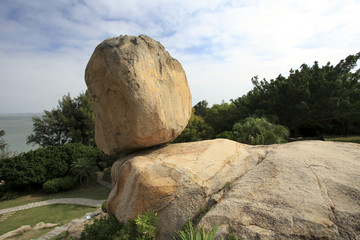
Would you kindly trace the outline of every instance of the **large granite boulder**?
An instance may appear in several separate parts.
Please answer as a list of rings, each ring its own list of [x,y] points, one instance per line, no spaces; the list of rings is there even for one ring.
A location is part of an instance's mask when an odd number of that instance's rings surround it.
[[[95,139],[98,146],[101,150],[108,154],[125,151],[132,151],[165,143],[173,140],[181,133],[186,126],[191,115],[192,107],[191,95],[185,73],[180,63],[170,55],[160,43],[143,34],[138,37],[130,36],[122,36],[105,40],[97,46],[89,61],[85,71],[85,81],[92,96],[96,121],[95,122]]]
[[[258,146],[250,146],[223,139],[212,140],[190,143],[172,144],[165,147],[133,153],[117,161],[113,166],[111,172],[114,187],[108,198],[108,211],[123,222],[149,209],[155,210],[158,214],[159,239],[171,239],[177,230],[181,229],[188,220],[203,212],[199,225],[209,229],[219,224],[218,236],[225,236],[232,231],[245,239],[360,239],[360,144],[313,141],[296,142],[282,145]]]

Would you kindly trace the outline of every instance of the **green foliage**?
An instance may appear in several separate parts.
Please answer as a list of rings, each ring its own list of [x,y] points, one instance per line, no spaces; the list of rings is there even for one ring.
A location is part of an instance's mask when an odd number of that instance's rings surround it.
[[[1,191],[0,192],[0,201],[5,201],[14,199],[18,197],[19,197],[19,193],[17,192],[12,191],[7,189],[5,191],[5,189]]]
[[[198,102],[194,107],[194,112],[197,116],[204,117],[206,116],[208,108],[208,102],[205,100]]]
[[[65,176],[67,177],[59,178],[59,183],[61,190],[66,191],[70,190],[76,187],[77,186],[77,182],[76,182],[74,177],[72,176]]]
[[[215,135],[225,131],[229,131],[231,130],[234,123],[238,120],[237,117],[237,112],[236,105],[232,103],[227,103],[223,102],[220,104],[214,104],[211,108],[207,109],[206,114],[204,118],[207,124],[208,124],[214,129],[216,133]]]
[[[59,177],[55,179],[49,180],[44,183],[42,187],[43,190],[48,193],[56,193],[60,191]]]
[[[83,157],[76,159],[71,165],[71,170],[70,168],[71,173],[75,176],[75,178],[81,185],[85,179],[86,182],[86,186],[87,184],[88,186],[89,178],[95,175],[95,172],[99,170],[97,166],[96,161],[92,159],[84,157]]]
[[[143,215],[139,215],[136,220],[129,221],[125,224],[119,222],[113,215],[108,218],[104,218],[96,219],[92,225],[87,225],[81,235],[80,239],[85,240],[96,240],[100,239],[105,240],[156,240],[156,229],[155,224],[157,220],[156,214],[152,211],[148,211]]]
[[[269,123],[265,118],[247,118],[245,121],[234,124],[233,130],[235,135],[236,141],[248,144],[255,145],[263,145],[283,143],[286,142],[288,135],[288,130],[282,126]]]
[[[72,176],[68,176],[61,178],[57,178],[46,181],[43,185],[42,188],[45,192],[50,193],[56,193],[62,190],[65,191],[67,191],[72,189],[77,186],[76,182]]]
[[[5,131],[4,130],[0,130],[0,150],[4,150],[5,146],[7,145],[2,138],[5,134]]]
[[[107,201],[104,201],[101,207],[102,211],[105,213],[107,213]]]
[[[194,111],[193,113],[188,123],[188,124],[184,130],[174,141],[175,143],[184,142],[190,142],[208,139],[211,139],[213,135],[213,131],[211,127],[207,124],[203,118],[194,114]]]
[[[5,149],[7,145],[3,139],[2,139],[5,134],[5,131],[4,130],[0,130],[0,158],[3,158],[3,152]]]
[[[205,231],[204,226],[201,230],[198,228],[195,234],[195,229],[193,228],[191,220],[190,219],[188,225],[187,223],[187,227],[183,232],[182,230],[177,233],[178,238],[173,238],[175,239],[188,240],[213,240],[216,233],[219,227],[220,226],[217,226],[208,232]]]
[[[24,153],[14,157],[8,158],[0,159],[0,176],[6,183],[9,186],[13,189],[19,189],[21,190],[33,187],[41,187],[44,182],[48,180],[65,176],[70,173],[70,167],[72,163],[81,158],[89,159],[89,161],[97,162],[102,160],[103,154],[98,149],[77,143],[74,143],[61,146],[51,146]]]
[[[234,234],[231,234],[227,236],[226,240],[241,240],[241,238]]]
[[[221,132],[221,133],[216,135],[216,138],[223,138],[233,140],[235,140],[235,136],[233,132],[231,131],[223,131],[225,132]]]
[[[12,154],[10,150],[9,152],[8,145],[4,140],[3,137],[5,135],[5,131],[4,130],[0,130],[0,159],[3,158],[7,158],[11,156]]]
[[[138,215],[138,216],[135,220],[135,225],[136,223],[137,230],[140,234],[140,236],[136,239],[143,240],[156,240],[156,229],[155,225],[158,219],[157,218],[157,214],[153,211],[149,211],[142,215],[143,216]]]
[[[72,99],[69,94],[64,96],[61,101],[58,102],[57,108],[50,111],[44,111],[44,115],[41,117],[33,117],[33,132],[27,139],[28,144],[32,143],[37,144],[43,147],[52,146],[63,145],[67,143],[81,143],[88,146],[95,146],[94,135],[94,119],[91,95],[86,90],[85,94],[81,94],[76,98]]]
[[[89,225],[86,225],[84,230],[81,235],[81,240],[96,240],[100,239],[107,240],[112,240],[118,235],[119,235],[124,227],[124,224],[118,222],[118,220],[114,217],[116,216],[110,216],[107,220],[106,217],[104,217],[99,219],[95,219],[93,224]]]
[[[260,80],[255,76],[252,80],[254,88],[242,97],[232,101],[238,110],[237,113],[243,112],[248,115],[261,117],[265,116],[269,119],[289,128],[292,132],[292,136],[315,136],[320,134],[320,132],[330,134],[339,134],[360,133],[360,97],[360,69],[353,69],[357,66],[357,62],[360,58],[360,52],[355,55],[350,55],[344,60],[342,60],[335,66],[329,64],[320,67],[316,61],[311,67],[305,64],[301,65],[300,69],[295,71],[291,69],[288,77],[286,78],[281,75],[274,79],[267,81],[266,79]]]

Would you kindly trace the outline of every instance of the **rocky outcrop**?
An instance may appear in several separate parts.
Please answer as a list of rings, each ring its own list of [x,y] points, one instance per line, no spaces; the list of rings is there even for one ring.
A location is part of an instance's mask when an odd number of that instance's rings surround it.
[[[143,34],[138,37],[130,36],[122,36],[105,40],[97,46],[86,68],[85,75],[86,84],[93,98],[94,111],[96,120],[95,125],[95,139],[98,146],[101,150],[108,154],[124,151],[132,151],[165,143],[171,141],[177,137],[186,126],[191,114],[192,104],[191,95],[185,73],[180,63],[170,55],[160,43]]]
[[[360,144],[313,141],[305,141],[279,145],[261,146],[250,146],[222,139],[208,141],[175,144],[135,153],[117,161],[112,168],[111,172],[114,187],[108,198],[108,210],[121,221],[126,221],[149,209],[155,210],[158,214],[159,239],[170,239],[189,219],[195,217],[200,211],[205,212],[198,225],[210,229],[219,224],[218,236],[224,236],[232,231],[245,239],[360,239]]]
[[[51,228],[59,225],[60,224],[56,224],[48,223],[40,222],[36,224],[33,229],[36,230],[46,228]]]
[[[15,237],[31,230],[31,226],[29,225],[25,225],[20,227],[19,228],[12,231],[10,231],[0,236],[0,240],[4,240],[12,237]]]

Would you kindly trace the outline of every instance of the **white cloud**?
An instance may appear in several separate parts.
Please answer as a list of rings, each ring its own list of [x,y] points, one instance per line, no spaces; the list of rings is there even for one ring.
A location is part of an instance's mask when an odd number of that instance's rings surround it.
[[[316,60],[323,64],[330,60],[333,65],[350,54],[354,54],[360,50],[360,18],[357,17],[360,10],[360,2],[355,0],[314,1],[310,0],[275,1],[259,0],[255,1],[191,0],[166,0],[143,1],[108,0],[102,1],[92,0],[70,1],[3,0],[0,12],[0,70],[1,102],[10,102],[0,106],[0,112],[40,111],[54,107],[61,96],[69,92],[74,96],[85,89],[83,74],[87,62],[97,44],[107,38],[125,34],[132,35],[146,34],[161,42],[171,54],[181,62],[186,70],[193,97],[193,103],[205,99],[212,103],[217,103],[244,95],[251,87],[250,78],[255,75],[269,79],[274,78],[279,74],[286,75],[291,68],[297,69],[302,63],[312,64]]]

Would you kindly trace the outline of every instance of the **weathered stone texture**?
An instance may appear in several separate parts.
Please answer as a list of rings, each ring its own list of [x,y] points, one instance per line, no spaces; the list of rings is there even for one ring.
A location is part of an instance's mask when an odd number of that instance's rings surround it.
[[[264,146],[250,146],[223,139],[177,144],[135,153],[117,161],[112,168],[112,175],[114,187],[108,198],[108,210],[122,221],[133,218],[148,209],[152,209],[158,212],[159,218],[158,224],[160,233],[160,239],[168,239],[190,219],[206,206],[210,208],[198,225],[210,229],[219,224],[218,236],[224,236],[230,232],[230,222],[234,231],[244,239],[358,239],[360,235],[360,145],[356,144],[315,141],[296,142],[287,144]]]
[[[191,115],[192,105],[191,95],[185,73],[180,63],[170,55],[160,43],[143,34],[138,37],[130,36],[122,36],[105,40],[97,46],[86,68],[85,75],[86,84],[93,98],[95,117],[95,139],[99,148],[108,154],[124,151],[132,151],[165,143],[173,140],[181,133],[186,126]]]

